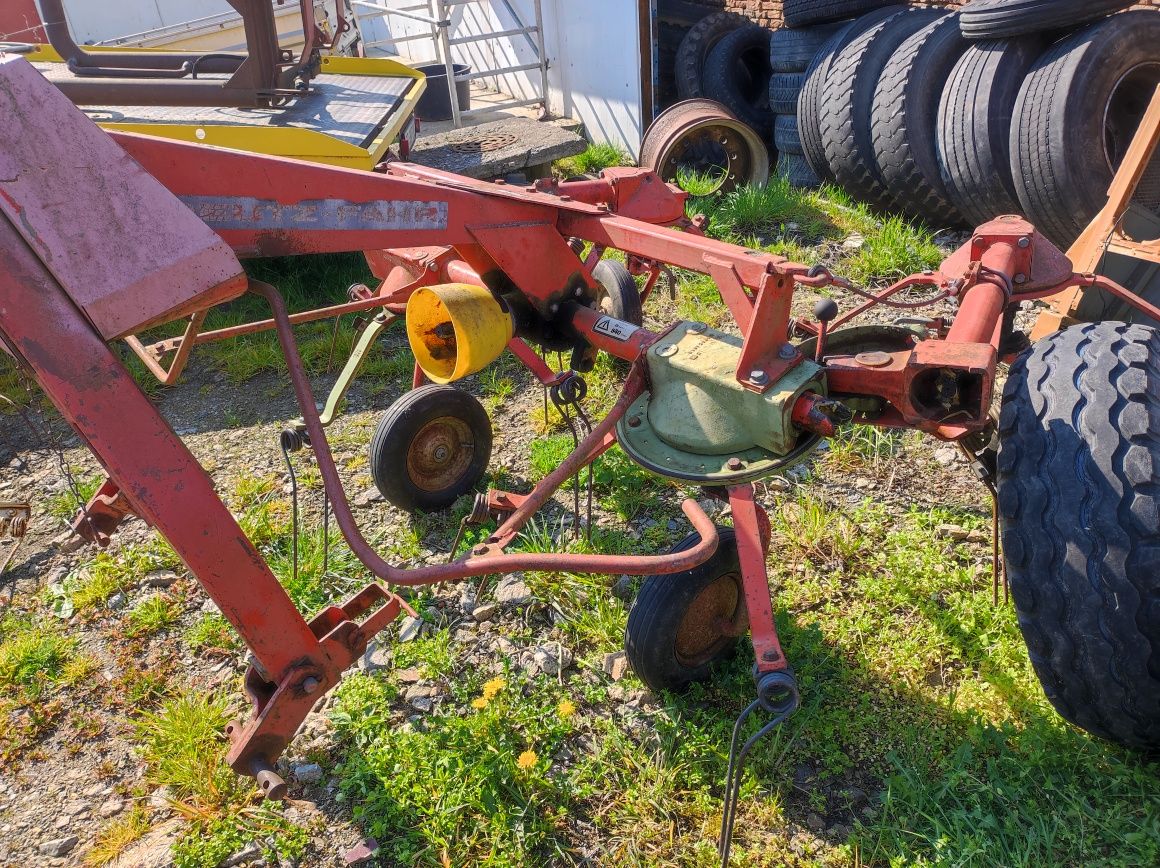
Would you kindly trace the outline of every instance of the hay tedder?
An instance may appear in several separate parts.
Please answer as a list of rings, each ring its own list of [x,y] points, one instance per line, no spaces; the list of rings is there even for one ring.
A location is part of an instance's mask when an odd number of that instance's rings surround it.
[[[478,182],[396,161],[372,173],[98,128],[22,58],[0,58],[0,344],[26,369],[107,470],[108,479],[77,519],[76,532],[104,544],[125,516],[137,515],[164,535],[253,652],[245,683],[253,713],[229,728],[231,766],[276,799],[286,791],[273,766],[306,716],[378,633],[409,607],[393,590],[521,570],[648,575],[630,616],[626,650],[637,673],[653,689],[674,689],[699,678],[740,634],[752,636],[756,698],[735,728],[722,839],[725,859],[742,765],[755,740],[792,714],[800,702],[796,679],[778,640],[766,568],[771,527],[754,496],[753,482],[783,471],[848,422],[920,430],[968,449],[982,478],[997,489],[1012,591],[1035,666],[1061,714],[1098,735],[1141,747],[1160,746],[1160,337],[1146,327],[1108,323],[1080,326],[1047,337],[1012,366],[1001,416],[991,414],[998,365],[1009,349],[1016,306],[1078,286],[1097,285],[1159,319],[1160,312],[1109,280],[1082,273],[1023,219],[1007,215],[982,226],[941,267],[873,293],[857,290],[827,271],[707,238],[685,214],[686,196],[646,170],[608,169],[599,179],[520,186]],[[619,399],[561,465],[528,493],[488,491],[477,508],[501,518],[497,529],[452,563],[400,569],[376,554],[355,521],[327,442],[337,393],[320,413],[295,345],[294,323],[352,311],[375,312],[337,389],[340,393],[381,329],[403,320],[417,361],[416,388],[385,414],[371,448],[376,482],[393,503],[435,510],[474,487],[488,461],[490,422],[473,399],[449,385],[512,351],[564,405],[580,403],[596,352],[630,363]],[[286,439],[313,451],[336,522],[351,550],[380,580],[305,620],[215,491],[209,476],[131,378],[109,342],[125,340],[161,380],[172,380],[197,343],[264,328],[276,329],[302,418]],[[518,533],[565,482],[615,443],[647,469],[730,504],[733,526],[718,529],[694,498],[681,504],[694,533],[670,553],[648,556],[506,552]],[[309,255],[363,251],[382,282],[337,307],[291,315],[275,287],[246,279],[238,258]],[[739,328],[740,337],[685,321],[655,332],[642,328],[632,281],[600,259],[609,250],[622,250],[649,292],[667,266],[711,275]],[[249,292],[266,299],[271,319],[221,333],[201,332],[207,310]],[[823,296],[810,319],[790,315],[794,292],[837,287],[863,301],[847,311]],[[905,311],[904,325],[851,325],[861,313],[885,306]],[[135,336],[178,319],[186,322],[182,337],[150,344]],[[949,299],[959,302],[954,319],[914,319],[922,305]],[[571,370],[556,374],[534,348],[572,351]],[[743,744],[747,718],[768,718]]]

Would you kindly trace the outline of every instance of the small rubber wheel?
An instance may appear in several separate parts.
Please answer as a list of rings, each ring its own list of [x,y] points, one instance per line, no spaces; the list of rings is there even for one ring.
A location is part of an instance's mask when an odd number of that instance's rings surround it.
[[[720,541],[716,552],[702,565],[683,572],[651,576],[644,581],[629,614],[625,637],[626,655],[635,673],[653,692],[679,690],[693,682],[707,680],[713,663],[730,653],[748,623],[743,585],[735,534],[731,528],[719,528]],[[686,551],[700,542],[700,535],[693,533],[672,549],[673,554]]]
[[[403,396],[390,407],[379,422],[369,448],[370,467],[375,486],[389,503],[406,511],[435,512],[449,507],[458,497],[472,489],[486,472],[492,448],[491,422],[485,409],[474,397],[451,386],[427,384]]]
[[[637,283],[624,264],[616,260],[601,260],[593,270],[593,276],[599,285],[601,292],[596,301],[597,308],[606,315],[639,326],[643,323],[642,303]]]
[[[1063,717],[1092,734],[1129,747],[1150,750],[1160,748],[1160,352],[1160,332],[1145,326],[1106,322],[1073,327],[1041,339],[1011,367],[1000,414],[997,483],[1003,547],[1018,622],[1045,695]]]

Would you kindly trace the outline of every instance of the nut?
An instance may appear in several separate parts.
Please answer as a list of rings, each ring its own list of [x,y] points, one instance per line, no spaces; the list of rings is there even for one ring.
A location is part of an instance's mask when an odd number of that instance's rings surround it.
[[[785,344],[779,349],[778,356],[779,358],[786,361],[791,360],[797,355],[797,351],[791,344]]]
[[[741,471],[745,466],[743,461],[735,456],[727,460],[727,468],[732,471]]]
[[[750,379],[753,383],[760,384],[767,383],[768,377],[765,371],[758,369],[756,369],[750,372]]]

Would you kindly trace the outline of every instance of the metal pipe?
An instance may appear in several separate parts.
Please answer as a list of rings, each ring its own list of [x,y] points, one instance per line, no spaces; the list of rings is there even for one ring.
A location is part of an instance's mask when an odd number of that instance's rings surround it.
[[[452,118],[454,128],[460,128],[462,124],[461,107],[459,103],[454,65],[452,57],[449,36],[450,20],[447,16],[447,11],[443,0],[434,0],[437,20],[436,25],[441,52],[447,78]]]
[[[682,501],[682,509],[702,541],[685,552],[655,556],[614,556],[536,553],[490,555],[491,546],[476,547],[485,556],[469,556],[455,563],[405,570],[396,568],[381,558],[361,534],[346,498],[296,344],[283,299],[274,287],[252,280],[251,289],[270,303],[292,384],[337,523],[353,553],[372,572],[391,585],[416,586],[492,574],[524,570],[649,575],[683,571],[705,562],[715,551],[719,542],[716,527],[693,498]],[[537,486],[526,502],[499,530],[507,535],[517,531],[584,462],[584,451],[590,451],[607,435],[637,395],[627,389],[613,409],[571,457]],[[643,376],[638,374],[637,387],[643,388]]]
[[[63,6],[63,0],[41,0],[45,31],[51,45],[65,61],[78,67],[96,70],[111,68],[164,71],[180,70],[183,64],[197,60],[202,53],[190,52],[108,52],[90,53],[77,44],[70,31]],[[206,61],[202,70],[208,73],[234,73],[245,59],[220,59]]]
[[[961,298],[959,310],[945,338],[949,342],[976,343],[992,343],[997,349],[1004,311],[1010,300],[1010,294],[1007,286],[999,282],[1000,278],[982,271],[977,283],[969,288]],[[987,248],[980,260],[985,267],[1010,281],[1014,275],[1017,250],[1012,243],[998,242]]]

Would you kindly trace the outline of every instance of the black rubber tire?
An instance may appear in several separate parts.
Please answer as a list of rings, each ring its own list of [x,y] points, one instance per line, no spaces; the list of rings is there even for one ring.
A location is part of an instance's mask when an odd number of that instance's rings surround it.
[[[730,12],[717,12],[702,18],[685,35],[678,48],[675,61],[675,79],[678,96],[682,100],[704,96],[702,81],[705,61],[712,48],[725,36],[748,23],[744,17]]]
[[[1026,73],[1044,51],[1045,41],[1037,35],[1018,38],[972,43],[951,72],[941,98],[937,128],[938,155],[948,196],[968,224],[978,226],[1000,215],[1022,213],[1011,171],[1010,142],[1013,110]]]
[[[604,292],[599,307],[602,312],[614,318],[639,326],[643,325],[643,316],[641,299],[637,283],[624,264],[617,260],[603,259],[593,269],[593,277],[601,286]]]
[[[770,42],[771,69],[776,73],[800,73],[807,69],[821,47],[840,29],[846,24],[840,21],[819,26],[793,29],[784,27],[773,31]]]
[[[1060,247],[1067,249],[1107,201],[1107,189],[1160,78],[1160,16],[1148,10],[1118,14],[1078,32],[1053,46],[1030,70],[1017,100],[1011,134],[1011,145],[1014,182],[1023,213]],[[1152,206],[1160,196],[1160,159],[1154,158],[1135,200]]]
[[[782,9],[784,24],[789,27],[798,27],[835,22],[854,17],[891,5],[893,0],[784,0]]]
[[[473,489],[486,472],[492,449],[492,425],[486,410],[472,395],[448,385],[424,385],[404,395],[392,404],[380,420],[369,447],[370,469],[376,487],[388,502],[405,511],[437,512],[451,506],[457,498]],[[414,475],[411,451],[418,437],[440,420],[459,441],[459,447],[470,451],[465,454],[453,453],[454,461],[448,469],[450,478],[438,478],[440,485],[421,484]]]
[[[1003,398],[997,480],[1003,545],[1018,620],[1035,670],[1049,700],[1063,717],[1090,733],[1132,748],[1160,749],[1160,332],[1142,325],[1104,322],[1074,327],[1042,339],[1012,367]]]
[[[970,44],[961,36],[956,15],[951,14],[934,21],[902,43],[883,69],[873,96],[871,132],[875,167],[896,210],[936,227],[945,228],[962,224],[963,218],[952,204],[943,179],[937,152],[936,133],[939,104],[945,82],[958,59]]]
[[[853,39],[865,29],[906,7],[895,5],[878,10],[840,27],[818,52],[806,71],[802,89],[798,102],[799,137],[802,142],[804,155],[814,174],[824,183],[834,183],[834,178],[830,172],[820,131],[821,96],[826,91],[826,80],[834,57]]]
[[[794,187],[805,189],[816,189],[821,186],[821,181],[817,177],[803,155],[784,153],[779,155],[776,167],[777,174],[784,178]]]
[[[708,646],[704,655],[694,660],[681,659],[677,639],[687,612],[700,595],[720,579],[729,576],[735,578],[737,593],[734,619],[745,618],[745,600],[735,535],[731,528],[718,528],[720,541],[716,552],[702,565],[683,572],[651,576],[645,579],[630,610],[625,633],[625,652],[633,671],[654,692],[679,690],[694,682],[708,680],[713,663],[729,654],[736,643],[736,637],[723,637]],[[672,553],[686,551],[699,542],[700,537],[694,532],[672,549]]]
[[[861,33],[834,57],[827,79],[827,88],[821,99],[820,131],[830,171],[836,182],[850,195],[881,211],[889,211],[892,203],[891,197],[875,165],[871,123],[872,102],[879,77],[890,58],[907,39],[942,14],[933,10],[907,10],[891,16]]]
[[[803,154],[801,141],[798,132],[798,121],[796,115],[779,115],[774,118],[773,136],[776,149],[780,153],[799,155]]]
[[[960,26],[964,35],[972,40],[986,40],[1069,29],[1107,16],[1136,4],[1137,0],[972,0],[961,8]]]
[[[711,51],[705,63],[703,86],[706,95],[724,105],[738,118],[758,130],[768,130],[773,121],[773,113],[769,105],[769,83],[773,72],[769,67],[769,45],[770,31],[756,26],[746,26],[723,37]]]
[[[776,115],[796,115],[798,110],[798,101],[805,79],[805,72],[774,72],[770,80],[769,102],[771,110]]]

